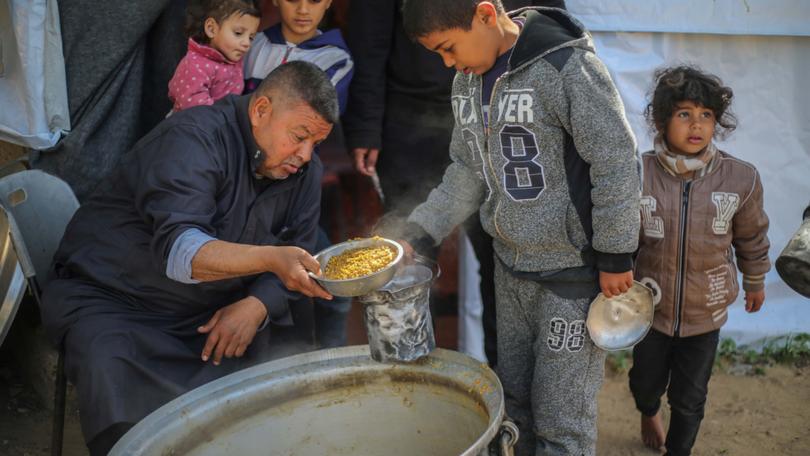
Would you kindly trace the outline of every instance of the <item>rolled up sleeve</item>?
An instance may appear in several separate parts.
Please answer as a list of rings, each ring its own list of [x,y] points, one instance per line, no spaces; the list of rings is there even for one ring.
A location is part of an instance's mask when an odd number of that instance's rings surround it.
[[[187,284],[195,284],[201,282],[192,278],[192,260],[202,246],[211,241],[216,240],[216,238],[210,236],[195,228],[189,228],[177,238],[171,248],[167,262],[166,274],[170,279]]]

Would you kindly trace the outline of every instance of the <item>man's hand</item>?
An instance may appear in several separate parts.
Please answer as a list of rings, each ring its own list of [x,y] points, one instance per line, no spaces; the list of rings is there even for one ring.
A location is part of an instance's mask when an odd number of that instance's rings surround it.
[[[290,246],[281,246],[275,248],[270,259],[272,266],[270,270],[279,277],[288,290],[300,292],[306,296],[326,299],[331,301],[332,295],[322,288],[308,274],[308,270],[320,276],[320,265],[316,259],[304,250],[298,247]]]
[[[355,169],[360,173],[367,176],[372,177],[375,172],[375,168],[379,153],[379,149],[373,148],[356,148],[352,150]]]
[[[745,303],[746,301],[745,309],[747,312],[752,313],[758,312],[764,303],[765,297],[764,289],[759,291],[749,291],[745,292]]]
[[[257,298],[250,296],[217,311],[206,324],[198,328],[198,333],[209,334],[202,352],[201,358],[206,363],[213,353],[213,365],[219,365],[223,356],[229,358],[243,356],[247,348],[252,341],[259,327],[263,322],[267,314],[266,308]]]
[[[633,270],[622,273],[613,273],[601,271],[599,273],[599,282],[602,293],[608,298],[620,295],[626,292],[633,284]]]

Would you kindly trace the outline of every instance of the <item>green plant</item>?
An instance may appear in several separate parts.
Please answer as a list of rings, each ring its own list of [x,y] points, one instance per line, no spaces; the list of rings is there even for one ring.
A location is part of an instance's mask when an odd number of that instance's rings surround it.
[[[764,341],[759,350],[753,348],[749,346],[739,346],[732,340],[727,338],[722,340],[719,344],[714,366],[724,368],[738,364],[745,364],[753,366],[752,372],[756,375],[763,375],[766,367],[775,363],[797,365],[810,365],[810,334],[800,333],[779,337]]]
[[[800,362],[807,362],[810,358],[810,334],[804,333],[798,333],[785,336],[772,340],[766,343],[763,348],[763,355],[778,362],[794,364]]]
[[[730,338],[726,338],[721,340],[718,347],[717,356],[720,357],[727,357],[731,356],[735,354],[737,350],[737,346],[735,341]]]

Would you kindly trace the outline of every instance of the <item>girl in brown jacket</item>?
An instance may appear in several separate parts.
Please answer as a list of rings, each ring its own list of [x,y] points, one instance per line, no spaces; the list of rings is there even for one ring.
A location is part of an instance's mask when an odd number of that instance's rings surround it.
[[[654,150],[642,155],[644,175],[641,205],[642,226],[634,276],[654,291],[657,306],[652,331],[634,349],[629,384],[641,417],[642,440],[656,450],[665,444],[668,455],[678,456],[690,454],[703,416],[708,384],[719,338],[719,329],[727,320],[727,308],[736,298],[739,288],[734,258],[742,274],[747,312],[758,312],[764,301],[764,275],[770,268],[767,233],[768,219],[763,209],[763,194],[759,174],[753,166],[717,149],[713,142],[715,134],[726,135],[736,127],[736,119],[728,110],[733,94],[717,77],[686,66],[658,70],[656,74],[656,87],[645,114],[657,132]],[[665,440],[659,409],[661,396],[666,389],[671,411],[670,426]]]

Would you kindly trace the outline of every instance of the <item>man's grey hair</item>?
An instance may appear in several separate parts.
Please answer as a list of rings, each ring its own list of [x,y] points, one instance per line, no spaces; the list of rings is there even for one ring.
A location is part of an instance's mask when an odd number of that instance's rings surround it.
[[[253,94],[253,99],[259,96],[266,96],[275,102],[282,100],[288,102],[304,102],[325,120],[333,125],[339,121],[339,108],[336,90],[324,71],[312,63],[301,61],[292,61],[276,68],[264,79]]]

